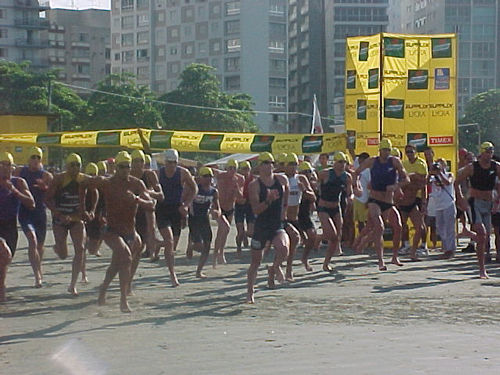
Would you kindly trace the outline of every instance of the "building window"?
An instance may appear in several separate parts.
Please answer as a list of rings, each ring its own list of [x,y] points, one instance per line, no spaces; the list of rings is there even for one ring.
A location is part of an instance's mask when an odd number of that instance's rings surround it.
[[[137,44],[145,44],[149,43],[149,32],[141,32],[137,33]]]
[[[269,40],[269,52],[274,53],[284,53],[284,49],[285,45],[284,41]]]
[[[6,18],[6,10],[0,9],[0,19]]]
[[[81,74],[85,74],[85,75],[90,73],[90,66],[88,65],[78,64],[76,67],[77,73]]]
[[[240,57],[231,57],[225,59],[225,68],[226,72],[230,72],[239,71],[240,67]]]
[[[281,1],[283,0],[270,0],[270,5],[269,10],[272,15],[281,16],[283,16],[285,13],[286,9],[285,4]]]
[[[235,20],[233,21],[226,21],[225,24],[225,34],[227,35],[236,34],[240,32],[240,22],[239,20]]]
[[[149,0],[137,0],[137,9],[148,9],[149,7]]]
[[[124,9],[133,9],[134,7],[134,0],[122,0],[121,4],[121,8]]]
[[[147,61],[149,60],[148,53],[148,49],[138,49],[136,53],[137,55],[137,61],[139,62],[143,61]]]
[[[207,43],[205,42],[199,42],[198,45],[198,52],[203,55],[207,54]]]
[[[241,49],[241,42],[239,38],[237,39],[230,39],[226,41],[226,51],[229,52],[239,52]]]
[[[140,27],[148,26],[149,24],[149,15],[147,14],[137,15],[137,26]]]
[[[284,78],[269,78],[269,87],[272,88],[286,88],[286,79]]]
[[[122,40],[121,42],[122,46],[133,46],[134,44],[134,36],[132,33],[128,33],[126,34],[122,34]]]
[[[149,78],[149,66],[146,66],[142,67],[137,67],[137,74],[138,78],[143,79],[145,79]]]
[[[212,22],[211,25],[211,32],[213,33],[217,33],[219,29],[219,23],[217,22]]]
[[[129,29],[134,27],[134,17],[132,16],[124,16],[121,21],[122,27],[122,29]]]
[[[210,65],[215,68],[217,69],[219,66],[219,60],[215,58],[213,58],[212,60],[211,58],[211,62]]]
[[[115,53],[114,58],[115,61],[119,61],[120,59],[120,53]]]
[[[240,1],[231,1],[225,4],[225,14],[228,16],[232,15],[236,15],[240,13]]]
[[[192,55],[194,51],[193,50],[193,46],[190,44],[188,44],[184,46],[184,54],[187,55]]]
[[[177,55],[178,53],[178,48],[176,47],[171,47],[170,50],[170,55]]]
[[[286,96],[269,96],[269,106],[279,108],[285,108],[286,106]]]
[[[184,28],[184,36],[187,37],[191,37],[192,35],[192,29],[191,25],[186,25]]]
[[[108,61],[111,57],[111,49],[109,48],[105,48],[105,59],[108,59]]]
[[[122,61],[125,62],[133,62],[133,56],[134,58],[133,52],[131,49],[130,51],[126,51],[122,52]]]
[[[0,38],[7,38],[8,36],[8,30],[6,29],[0,29]]]
[[[271,70],[275,71],[284,72],[286,71],[286,60],[275,59],[271,59]],[[291,56],[290,59],[292,58]]]
[[[225,89],[228,90],[239,90],[240,88],[240,76],[231,76],[225,78]]]
[[[8,52],[7,48],[0,48],[0,57],[8,57]]]

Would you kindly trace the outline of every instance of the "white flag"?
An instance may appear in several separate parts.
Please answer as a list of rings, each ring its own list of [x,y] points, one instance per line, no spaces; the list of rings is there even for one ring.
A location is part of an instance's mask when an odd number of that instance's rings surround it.
[[[313,102],[313,115],[311,129],[311,134],[319,133],[323,133],[323,129],[321,121],[321,117],[317,103],[316,95],[314,93]]]

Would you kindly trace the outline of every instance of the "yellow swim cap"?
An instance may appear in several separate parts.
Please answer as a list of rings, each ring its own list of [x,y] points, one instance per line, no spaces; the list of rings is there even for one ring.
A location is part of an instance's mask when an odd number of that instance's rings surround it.
[[[151,155],[147,154],[145,154],[145,164],[151,164],[152,162],[152,160]]]
[[[383,138],[380,142],[379,146],[379,150],[386,149],[392,149],[392,144],[391,140],[387,138]]]
[[[393,156],[400,157],[401,155],[399,149],[395,147],[394,147],[392,148],[391,149],[390,155],[391,154]]]
[[[12,154],[10,152],[2,151],[4,152],[0,152],[0,162],[10,162],[10,164],[13,164],[14,162]]]
[[[105,174],[107,171],[107,163],[104,161],[100,161],[97,163],[98,171],[103,171]]]
[[[145,161],[145,156],[143,151],[141,150],[136,149],[130,155],[132,160],[137,159],[142,159],[140,160]]]
[[[261,163],[267,161],[269,161],[274,162],[274,158],[272,154],[268,152],[263,152],[259,154],[258,158],[258,162]]]
[[[287,155],[286,153],[285,163],[288,164],[293,163],[298,164],[298,158],[296,154],[294,153],[288,153]]]
[[[131,163],[132,159],[130,155],[127,151],[121,151],[116,155],[115,160],[116,164],[125,163]]]
[[[287,154],[285,153],[280,153],[276,155],[275,159],[276,163],[280,164],[282,163],[286,163],[287,158]]]
[[[211,168],[207,167],[201,167],[199,171],[199,175],[201,176],[205,176],[208,175],[213,176],[213,172]]]
[[[40,157],[40,160],[43,156],[43,152],[42,149],[36,146],[34,146],[30,148],[29,153],[29,157],[36,156]]]
[[[249,161],[243,161],[239,163],[239,168],[242,169],[246,168],[251,169],[251,165]]]
[[[66,161],[66,165],[68,165],[72,163],[77,163],[81,165],[82,163],[81,156],[75,153],[71,153],[67,156]]]
[[[483,142],[480,147],[480,152],[482,153],[486,151],[494,150],[494,146],[491,142],[485,141],[487,142]]]
[[[300,171],[312,171],[313,169],[311,163],[307,161],[304,161],[300,163],[299,168]]]
[[[228,160],[226,166],[229,167],[233,167],[237,169],[238,167],[238,163],[234,158],[233,160],[232,158]]]
[[[336,151],[333,158],[334,161],[343,161],[348,162],[348,160],[347,156],[344,152],[340,151]]]
[[[94,163],[92,162],[88,164],[87,165],[85,169],[85,173],[92,176],[96,176],[98,173],[98,166]]]

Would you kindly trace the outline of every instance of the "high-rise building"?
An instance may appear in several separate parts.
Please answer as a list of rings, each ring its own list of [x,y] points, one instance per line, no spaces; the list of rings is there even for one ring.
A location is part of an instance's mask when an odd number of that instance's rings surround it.
[[[44,31],[45,37],[49,42],[49,47],[44,52],[51,68],[59,68],[59,80],[77,86],[74,90],[80,94],[90,94],[85,88],[94,87],[98,82],[110,74],[110,11],[94,9],[79,10],[59,9],[51,9],[46,12],[46,17],[50,24],[49,30]]]
[[[203,63],[215,68],[223,90],[232,93],[243,92],[252,96],[257,111],[287,112],[287,24],[288,4],[287,0],[254,0],[250,1],[204,0],[112,0],[111,5],[112,19],[111,23],[112,73],[130,72],[136,75],[138,84],[149,85],[152,90],[160,94],[177,88],[182,70],[191,63]],[[262,114],[255,117],[262,131],[282,131],[286,129],[286,116],[281,114]]]
[[[48,29],[49,25],[48,21],[44,18],[40,18],[40,13],[49,9],[49,0],[2,0],[0,3],[0,59],[3,59],[19,63],[23,61],[31,61],[31,66],[36,69],[42,69],[47,68],[47,62],[43,57],[42,50],[48,47],[48,41],[43,39],[40,31]]]
[[[388,11],[388,20],[387,32],[394,33],[402,33],[402,17],[403,5],[406,0],[389,0]]]
[[[388,21],[388,0],[373,0],[369,1],[363,0],[325,0],[325,24],[326,46],[326,68],[327,90],[327,105],[328,115],[333,117],[336,123],[343,124],[344,108],[345,66],[345,61],[346,37],[369,35],[387,31]]]
[[[406,0],[406,6],[403,10],[406,21],[403,32],[425,34],[448,33],[458,33],[458,109],[460,115],[463,111],[468,101],[476,94],[492,89],[500,87],[500,0],[444,0],[440,1],[422,0]]]
[[[324,0],[289,0],[289,19],[288,23],[289,45],[289,63],[288,67],[289,89],[289,112],[312,115],[313,107],[312,97],[316,95],[320,114],[327,115],[327,108],[325,58],[324,4]],[[311,129],[311,117],[300,115],[289,115],[289,131],[295,133],[308,133]]]

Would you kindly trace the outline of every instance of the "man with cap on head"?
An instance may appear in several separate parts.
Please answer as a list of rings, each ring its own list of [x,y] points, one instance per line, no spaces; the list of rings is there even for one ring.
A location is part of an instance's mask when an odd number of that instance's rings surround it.
[[[197,192],[197,186],[190,172],[186,169],[178,165],[178,152],[174,149],[167,149],[164,154],[165,160],[165,166],[159,169],[159,182],[164,196],[164,200],[157,203],[156,212],[156,219],[158,228],[163,238],[164,252],[167,265],[169,269],[171,281],[174,287],[179,285],[177,277],[175,273],[174,252],[178,242],[181,230],[181,218],[187,219],[188,210]]]
[[[143,249],[146,245],[146,253],[144,256],[153,258],[159,249],[161,241],[157,240],[155,237],[155,228],[156,218],[154,210],[146,210],[140,207],[139,206],[136,216],[136,229],[142,241]],[[132,162],[131,175],[143,181],[148,191],[149,196],[156,201],[162,201],[164,198],[162,190],[155,172],[151,170],[145,169],[146,156],[142,150],[134,150],[131,154]],[[134,259],[132,264],[132,268],[134,271],[137,267],[139,259]]]
[[[249,188],[249,197],[253,212],[257,215],[251,245],[251,263],[247,275],[247,303],[254,303],[254,285],[256,281],[257,272],[262,260],[263,254],[263,250],[268,242],[275,247],[275,258],[272,266],[268,266],[268,284],[269,288],[274,288],[274,282],[275,278],[281,282],[285,279],[280,265],[288,257],[289,239],[284,229],[284,222],[289,192],[287,178],[282,175],[273,173],[274,158],[270,153],[265,152],[260,154],[258,158],[259,167],[259,177],[250,183]]]
[[[75,296],[78,295],[76,284],[82,266],[84,251],[85,230],[83,220],[83,210],[81,210],[79,193],[80,185],[85,176],[80,172],[82,164],[81,157],[75,153],[70,153],[66,159],[66,170],[54,177],[46,193],[46,204],[52,213],[53,232],[55,241],[54,250],[60,259],[64,259],[68,256],[67,237],[69,232],[72,240],[75,253],[72,264],[72,273],[70,285],[68,288],[68,292]]]
[[[206,276],[202,271],[209,255],[212,238],[212,232],[210,224],[209,213],[211,212],[213,218],[217,220],[220,216],[219,197],[217,189],[212,186],[213,170],[207,167],[201,167],[199,170],[199,176],[198,191],[192,203],[190,210],[189,219],[190,239],[192,240],[194,249],[201,253],[196,273],[196,278],[206,278]]]
[[[226,263],[224,252],[224,248],[226,244],[227,238],[234,213],[236,200],[243,198],[244,177],[237,173],[238,163],[235,159],[229,159],[226,165],[226,171],[221,171],[214,168],[219,196],[219,201],[222,214],[217,221],[218,225],[217,233],[214,245],[214,252],[213,267],[215,268],[217,263],[222,264]]]
[[[251,165],[249,161],[244,161],[239,164],[239,174],[243,176],[244,180],[242,195],[242,197],[236,199],[235,208],[235,214],[234,214],[237,231],[236,239],[237,251],[238,257],[241,253],[242,242],[244,246],[248,246],[247,237],[252,237],[255,219],[249,200],[249,196],[248,185],[254,180],[254,176],[251,172]],[[245,231],[245,220],[247,227]]]
[[[476,238],[477,246],[476,251],[479,267],[480,278],[484,279],[488,278],[485,266],[485,251],[488,247],[491,230],[491,217],[493,194],[493,190],[496,185],[496,180],[500,175],[500,164],[492,159],[494,152],[494,145],[490,142],[483,142],[480,147],[480,153],[477,160],[459,170],[455,185],[458,206],[461,210],[465,211],[470,208],[472,219],[472,231],[476,233]],[[460,184],[467,179],[470,181],[469,197],[468,202],[464,197]]]
[[[394,194],[402,194],[401,188],[409,183],[409,179],[400,159],[390,155],[392,147],[392,143],[388,138],[384,138],[380,141],[379,148],[379,156],[371,157],[365,160],[358,168],[355,173],[355,184],[362,171],[369,168],[371,173],[371,188],[368,201],[368,222],[372,230],[365,239],[360,240],[360,244],[361,248],[369,242],[373,241],[375,245],[375,249],[377,253],[379,270],[383,271],[387,270],[383,257],[383,235],[385,227],[385,221],[388,221],[391,226],[393,233],[393,246],[391,263],[400,266],[404,265],[399,261],[398,254],[402,228],[401,219],[398,212],[394,206]]]
[[[11,261],[17,246],[18,233],[17,226],[17,217],[20,205],[24,206],[28,209],[35,209],[35,202],[26,182],[23,178],[12,176],[13,158],[9,152],[0,152],[0,302],[6,302],[6,288],[5,283],[8,266]]]
[[[275,155],[275,164],[274,173],[284,173],[284,171],[286,163],[287,154],[285,153],[279,153]]]
[[[328,246],[323,265],[323,270],[329,272],[333,271],[330,265],[331,258],[335,251],[341,253],[340,244],[342,233],[342,226],[343,224],[340,199],[342,192],[345,192],[347,199],[352,199],[352,178],[350,173],[346,171],[346,167],[348,159],[344,152],[338,151],[334,155],[334,164],[332,168],[323,169],[319,174],[320,194],[317,211],[320,219],[323,231],[322,239],[328,240]]]
[[[289,250],[285,275],[286,280],[290,282],[294,282],[292,267],[296,248],[299,242],[300,236],[300,226],[298,220],[299,207],[302,199],[315,200],[315,195],[307,178],[303,175],[297,173],[298,163],[298,156],[294,153],[288,153],[285,162],[285,167],[284,172],[288,180],[289,192],[288,200],[286,208],[286,224],[285,229],[290,239]]]
[[[35,287],[41,287],[43,277],[41,264],[44,252],[44,245],[46,236],[47,222],[45,199],[45,194],[49,185],[53,178],[51,174],[44,169],[42,164],[43,150],[35,146],[30,148],[28,163],[26,166],[16,169],[15,174],[25,180],[35,201],[35,209],[29,209],[22,205],[19,210],[19,222],[24,233],[28,241],[28,254],[35,279]]]
[[[107,223],[103,233],[103,239],[113,252],[111,263],[107,270],[104,280],[100,287],[98,301],[99,306],[105,304],[107,290],[114,277],[119,273],[120,291],[120,308],[122,312],[131,312],[126,297],[132,293],[131,284],[133,278],[132,259],[140,254],[141,246],[141,240],[135,229],[135,218],[138,206],[152,210],[155,204],[150,198],[142,181],[130,175],[132,157],[127,151],[120,151],[116,157],[116,173],[110,177],[88,177],[82,184],[81,195],[85,196],[85,190],[89,188],[96,188],[100,190],[104,198],[107,212]],[[82,202],[82,211],[85,203]]]

